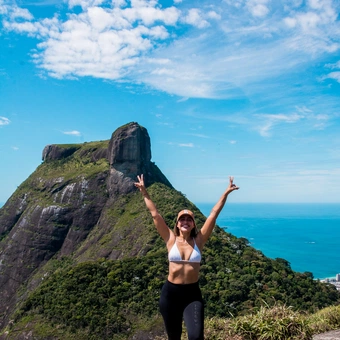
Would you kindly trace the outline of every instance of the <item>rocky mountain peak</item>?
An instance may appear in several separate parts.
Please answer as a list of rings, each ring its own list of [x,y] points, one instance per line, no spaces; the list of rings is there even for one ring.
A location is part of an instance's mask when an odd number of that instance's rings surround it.
[[[147,164],[151,159],[151,146],[149,134],[145,128],[134,122],[132,122],[121,127],[114,132],[113,133],[109,145],[109,151],[108,158],[111,166],[116,167],[124,167],[121,165],[131,163],[138,164],[141,170],[143,164]]]
[[[134,183],[138,174],[144,173],[148,185],[158,182],[172,188],[168,180],[151,160],[151,143],[147,130],[136,122],[132,122],[121,127],[114,131],[110,140],[68,145],[47,145],[42,152],[43,162],[16,191],[0,210],[0,325],[5,324],[8,313],[13,309],[18,297],[17,293],[21,285],[29,280],[33,272],[40,268],[53,257],[76,254],[84,257],[95,244],[113,230],[117,218],[113,221],[109,212],[116,207],[125,195],[135,192]],[[140,243],[133,251],[125,248],[123,253],[121,249],[122,232],[111,239],[110,246],[101,252],[100,257],[113,259],[132,254],[139,253],[144,245]],[[94,236],[89,237],[94,228],[101,231]],[[124,211],[124,207],[119,207],[120,211]],[[115,246],[115,253],[111,252]],[[132,234],[130,229],[127,234]],[[136,226],[132,223],[131,228]]]
[[[154,182],[161,182],[171,187],[171,185],[165,177],[160,171],[155,171],[155,167],[151,160],[151,146],[149,134],[146,129],[134,121],[119,128],[113,133],[109,143],[108,152],[108,159],[110,166],[109,190],[111,195],[125,194],[134,190],[134,181],[135,183],[138,174],[144,174],[148,185]]]

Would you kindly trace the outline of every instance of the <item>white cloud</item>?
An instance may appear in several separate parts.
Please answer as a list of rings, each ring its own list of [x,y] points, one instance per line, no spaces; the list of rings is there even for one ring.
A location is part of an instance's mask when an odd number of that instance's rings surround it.
[[[204,19],[203,18],[201,10],[196,8],[194,8],[189,10],[187,15],[183,18],[183,22],[190,24],[198,28],[204,28],[209,26],[209,22]]]
[[[180,98],[176,101],[179,103],[184,102],[189,100],[189,97],[183,97],[181,98]]]
[[[73,131],[67,131],[63,132],[63,134],[77,136],[81,136],[81,133],[80,132],[76,130],[71,130]]]
[[[333,4],[331,0],[309,0],[308,3],[309,7],[307,7],[305,11],[295,12],[292,16],[285,18],[286,24],[290,27],[300,27],[304,33],[309,34],[320,34],[321,32],[316,29],[322,29],[326,25],[335,23],[337,19],[337,15],[336,11],[333,7]]]
[[[192,143],[179,143],[178,145],[181,147],[186,147],[193,148],[194,146],[194,144]]]
[[[114,7],[123,7],[127,6],[127,2],[124,0],[112,0],[112,3]]]
[[[194,144],[192,143],[177,143],[169,142],[168,145],[175,145],[181,147],[193,148],[194,146]]]
[[[254,116],[270,121],[274,123],[277,122],[281,122],[292,123],[304,118],[304,116],[296,114],[289,114],[291,115],[283,114],[255,114]]]
[[[15,146],[12,146],[11,148],[16,151],[20,149],[19,148]]]
[[[264,17],[269,13],[269,9],[267,6],[269,0],[249,0],[248,2],[247,0],[247,5],[248,9],[253,16],[256,17]]]
[[[335,71],[337,72],[332,72],[323,77],[323,79],[327,79],[327,78],[336,80],[336,81],[340,83],[340,71]]]
[[[340,70],[340,61],[337,62],[332,64],[327,64],[324,66],[332,69],[337,68],[339,68]]]
[[[223,0],[224,2],[230,6],[235,6],[233,7],[239,8],[243,6],[244,4],[244,0]]]
[[[221,18],[221,15],[217,13],[214,11],[209,11],[207,14],[207,18],[218,20],[222,19]]]
[[[13,30],[19,33],[26,33],[31,36],[34,34],[36,34],[40,31],[39,30],[36,24],[29,22],[16,22],[10,23],[5,21],[3,24],[5,29],[12,30]]]
[[[206,135],[202,134],[195,133],[191,133],[188,135],[193,136],[200,138],[209,139],[210,137]]]
[[[253,129],[257,131],[261,136],[266,137],[270,137],[275,127],[276,127],[282,124],[294,124],[299,122],[304,121],[309,123],[309,128],[316,130],[322,130],[326,128],[329,124],[332,118],[329,114],[322,114],[324,113],[315,114],[309,109],[305,107],[296,107],[297,113],[287,114],[258,114],[252,115],[258,119],[258,123],[253,121],[248,123],[253,125]],[[299,125],[300,129],[302,127]]]
[[[316,120],[321,121],[328,121],[330,118],[330,116],[326,114],[317,114],[315,117]]]
[[[179,10],[174,7],[169,7],[164,9],[156,7],[158,1],[131,1],[131,7],[119,8],[126,3],[114,1],[115,8],[99,7],[102,1],[82,1],[74,0],[69,2],[69,7],[80,6],[85,10],[78,14],[70,14],[64,23],[56,18],[37,21],[32,21],[27,12],[23,10],[21,14],[22,19],[26,15],[26,20],[15,21],[19,14],[18,10],[16,16],[10,17],[3,21],[5,29],[27,34],[42,39],[37,50],[31,54],[39,68],[47,71],[49,75],[58,78],[69,77],[90,76],[107,79],[117,79],[123,77],[130,68],[140,62],[140,56],[149,51],[160,42],[170,37],[166,26],[176,24],[180,15]]]
[[[269,5],[270,0],[224,0],[224,2],[231,6],[235,7],[239,9],[248,10],[251,14],[253,17],[257,17],[261,18],[266,16],[269,12],[268,3]]]
[[[145,84],[159,90],[182,97],[220,98],[245,97],[258,88],[257,84],[269,79],[274,79],[309,63],[315,63],[319,57],[337,52],[340,48],[340,29],[335,2],[330,0],[309,0],[306,5],[289,0],[283,3],[266,0],[225,0],[221,2],[195,2],[195,9],[179,1],[167,7],[161,5],[155,0],[150,1],[138,0],[114,0],[109,3],[99,0],[69,0],[69,13],[61,17],[57,17],[34,20],[26,9],[21,11],[16,7],[6,7],[3,23],[5,30],[10,30],[35,37],[42,41],[31,54],[38,68],[54,77],[76,79],[80,77],[91,77],[114,80],[125,80]],[[327,77],[339,81],[338,71],[327,74]],[[71,10],[78,5],[81,9]]]
[[[7,14],[8,10],[8,7],[5,5],[3,0],[0,0],[0,14],[5,15],[3,14]]]
[[[218,98],[226,98],[245,95],[241,87],[247,84],[257,83],[265,79],[277,76],[301,63],[301,57],[291,59],[291,49],[283,42],[279,44],[271,43],[263,45],[259,43],[256,48],[249,47],[245,44],[240,46],[227,44],[226,45],[210,46],[215,37],[208,34],[188,39],[183,39],[164,49],[154,53],[155,59],[173,56],[172,60],[161,68],[151,64],[140,67],[139,80],[163,91],[185,97]],[[233,33],[231,40],[242,41],[241,34]],[[271,56],[266,58],[263,56]]]
[[[332,7],[332,1],[330,0],[308,0],[308,4],[310,7],[311,8],[316,10],[325,9],[325,8],[328,9]]]
[[[313,111],[308,108],[304,106],[302,107],[298,107],[297,105],[296,109],[297,111],[304,114],[308,113],[312,113]]]
[[[265,137],[269,137],[271,135],[271,131],[273,127],[281,123],[294,123],[304,118],[304,117],[305,116],[294,113],[289,115],[285,114],[256,114],[253,116],[259,118],[259,119],[261,123],[255,126],[255,130],[257,130],[261,136]]]
[[[340,83],[340,71],[333,71],[335,72],[331,72],[326,75],[322,77],[321,76],[321,80],[329,79],[333,79]],[[340,69],[340,61],[338,61],[338,62],[330,64],[326,64],[325,66],[326,68],[335,69]]]
[[[76,6],[80,6],[84,9],[86,9],[86,8],[100,5],[105,1],[103,0],[69,0],[68,3],[69,7],[72,8]]]
[[[167,9],[161,9],[149,7],[140,7],[136,9],[126,9],[126,15],[132,20],[142,20],[143,23],[147,25],[151,25],[158,21],[162,22],[166,25],[175,25],[179,19],[180,13],[175,7],[165,8]]]
[[[146,7],[154,7],[158,5],[158,0],[130,0],[131,2],[131,7],[141,8]]]
[[[1,116],[0,117],[0,126],[8,125],[10,124],[10,120],[8,118]]]
[[[13,7],[11,12],[10,14],[10,18],[11,20],[20,19],[27,20],[31,20],[33,19],[33,15],[26,9],[25,9],[18,7],[14,6],[16,7]]]

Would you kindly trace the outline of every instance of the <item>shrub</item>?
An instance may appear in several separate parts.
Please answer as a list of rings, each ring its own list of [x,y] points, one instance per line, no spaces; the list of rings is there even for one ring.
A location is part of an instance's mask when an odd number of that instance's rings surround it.
[[[231,333],[243,336],[244,340],[287,340],[289,339],[304,340],[312,339],[312,329],[310,328],[308,320],[301,314],[292,310],[292,308],[277,304],[274,307],[270,308],[266,306],[262,306],[259,311],[255,314],[240,317],[230,320]]]
[[[340,307],[339,305],[337,306],[333,306],[325,308],[311,315],[307,318],[310,324],[311,329],[312,329],[314,334],[316,334],[332,330],[339,329],[340,327]]]

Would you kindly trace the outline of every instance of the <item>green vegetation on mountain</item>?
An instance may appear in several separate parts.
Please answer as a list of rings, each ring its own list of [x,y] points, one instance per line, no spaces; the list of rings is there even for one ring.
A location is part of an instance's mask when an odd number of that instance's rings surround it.
[[[154,326],[153,322],[157,318],[159,293],[167,274],[167,255],[162,239],[155,233],[151,219],[143,204],[139,192],[130,196],[124,212],[120,212],[124,218],[120,221],[122,228],[139,211],[145,225],[145,233],[153,232],[155,237],[149,252],[144,256],[131,257],[113,261],[102,259],[80,263],[68,260],[69,264],[65,265],[67,258],[60,260],[60,269],[56,260],[56,268],[44,277],[43,282],[29,297],[23,304],[16,316],[17,320],[32,315],[41,315],[55,325],[63,325],[72,332],[81,332],[89,338],[98,339],[127,338],[142,328]],[[207,318],[218,317],[223,318],[248,314],[253,310],[259,309],[265,303],[269,306],[273,306],[279,301],[292,307],[294,311],[314,312],[337,301],[339,294],[332,285],[327,285],[314,280],[309,273],[297,273],[291,270],[288,262],[282,259],[269,259],[260,252],[249,246],[247,240],[237,238],[216,227],[213,234],[204,251],[201,276],[200,281],[206,304],[206,314]],[[174,219],[174,211],[178,211],[181,206],[190,204],[183,195],[160,184],[154,184],[148,189],[167,221],[171,226]],[[198,224],[204,220],[198,211]],[[117,211],[111,211],[113,218]]]

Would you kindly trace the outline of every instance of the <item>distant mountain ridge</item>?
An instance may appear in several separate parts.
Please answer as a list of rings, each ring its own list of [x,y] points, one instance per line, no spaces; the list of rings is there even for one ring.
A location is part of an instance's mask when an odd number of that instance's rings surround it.
[[[177,211],[187,208],[194,210],[199,227],[203,224],[204,216],[184,195],[174,189],[162,172],[151,160],[151,144],[147,129],[132,121],[114,131],[110,140],[69,145],[47,145],[42,152],[43,163],[20,186],[0,210],[0,330],[7,330],[0,337],[17,339],[10,332],[29,315],[34,318],[40,315],[44,323],[54,322],[71,328],[71,333],[86,332],[84,339],[109,339],[115,334],[125,334],[127,338],[139,327],[146,327],[143,315],[148,315],[150,321],[157,312],[157,295],[166,276],[167,262],[165,248],[153,225],[152,220],[139,193],[134,186],[137,175],[143,173],[151,195],[169,226],[173,225]],[[243,313],[265,301],[269,303],[272,299],[310,310],[327,306],[339,300],[339,293],[328,285],[315,282],[309,273],[294,273],[284,259],[270,260],[248,245],[247,240],[237,238],[216,227],[203,255],[201,283],[207,302],[207,315],[225,315]],[[31,337],[39,338],[34,328]],[[67,339],[66,332],[62,338]]]

